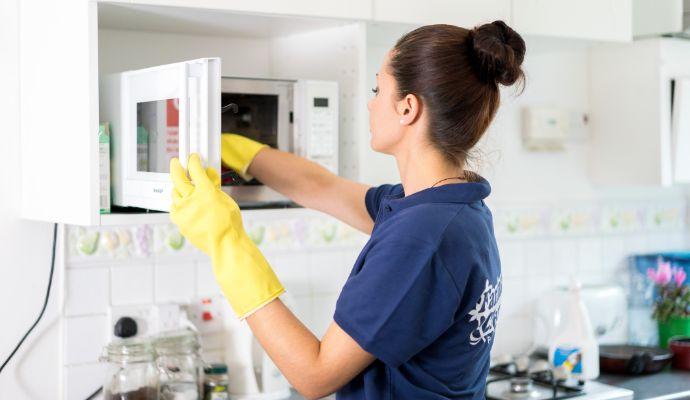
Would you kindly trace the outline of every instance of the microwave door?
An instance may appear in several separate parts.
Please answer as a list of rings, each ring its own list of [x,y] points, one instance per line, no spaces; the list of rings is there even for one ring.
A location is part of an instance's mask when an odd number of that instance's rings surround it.
[[[171,158],[178,156],[185,166],[189,153],[196,152],[200,154],[204,164],[220,168],[220,144],[215,141],[219,131],[219,99],[214,98],[214,88],[220,88],[219,59],[202,59],[150,68],[129,72],[126,76],[124,88],[127,94],[123,97],[127,107],[128,133],[126,148],[126,179],[124,192],[127,205],[162,211],[169,211],[172,186],[169,176],[169,163]],[[215,90],[215,97],[219,97],[219,90]]]
[[[676,79],[673,92],[672,123],[672,134],[674,170],[674,181],[680,183],[690,183],[690,77],[683,79]]]

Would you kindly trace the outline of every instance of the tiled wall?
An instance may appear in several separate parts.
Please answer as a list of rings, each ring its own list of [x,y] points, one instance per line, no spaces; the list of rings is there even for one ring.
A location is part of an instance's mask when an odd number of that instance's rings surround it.
[[[591,202],[585,205],[520,207],[494,206],[495,228],[501,254],[504,282],[501,313],[494,353],[515,353],[528,349],[533,335],[533,307],[553,286],[566,283],[571,273],[586,283],[625,283],[625,255],[633,253],[685,248],[685,200],[680,198],[654,202]],[[115,306],[178,303],[183,305],[197,298],[219,294],[208,259],[183,239],[172,225],[143,225],[137,226],[92,228],[68,227],[66,241],[66,269],[63,331],[66,399],[83,399],[101,383],[103,370],[97,359],[110,334],[108,307]],[[262,250],[288,291],[289,303],[299,318],[320,338],[331,321],[336,299],[362,246],[367,240],[366,236],[326,216],[307,210],[246,211],[244,218],[247,232]]]

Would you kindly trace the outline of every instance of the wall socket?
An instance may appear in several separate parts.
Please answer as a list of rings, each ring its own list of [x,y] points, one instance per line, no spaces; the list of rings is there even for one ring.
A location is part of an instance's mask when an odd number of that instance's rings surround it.
[[[165,304],[153,305],[142,305],[115,306],[109,308],[109,337],[111,341],[116,338],[114,334],[114,327],[118,320],[123,317],[129,317],[135,320],[137,325],[137,334],[133,337],[139,337],[152,336],[164,331],[178,329],[190,325],[189,321],[183,308],[178,304]]]

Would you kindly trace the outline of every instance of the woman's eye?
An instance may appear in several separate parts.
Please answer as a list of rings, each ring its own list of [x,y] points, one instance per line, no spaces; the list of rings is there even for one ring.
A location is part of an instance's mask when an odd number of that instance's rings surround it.
[[[379,88],[377,87],[371,89],[372,91],[375,95],[379,92]]]

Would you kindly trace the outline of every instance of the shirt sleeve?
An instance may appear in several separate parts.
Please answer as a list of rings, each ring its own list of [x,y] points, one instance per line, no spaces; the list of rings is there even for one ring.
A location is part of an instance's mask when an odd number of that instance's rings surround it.
[[[411,235],[379,242],[369,250],[361,270],[348,279],[337,301],[334,320],[346,332],[365,350],[393,368],[405,362],[433,342],[453,324],[460,301],[458,291],[452,279],[431,245]]]
[[[368,212],[371,218],[375,221],[381,202],[381,201],[385,196],[402,192],[402,184],[391,185],[393,184],[384,184],[379,186],[369,188],[366,193],[365,198],[365,204]]]

